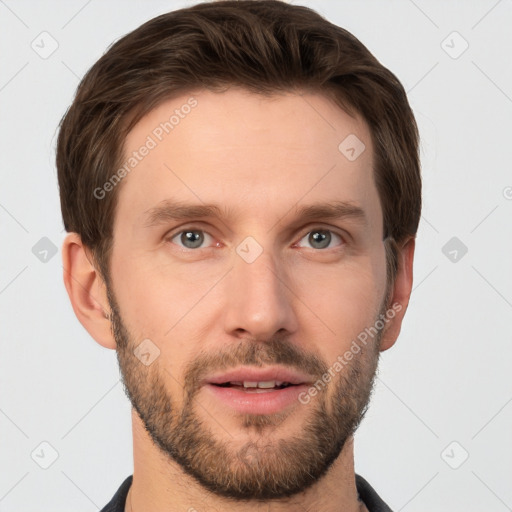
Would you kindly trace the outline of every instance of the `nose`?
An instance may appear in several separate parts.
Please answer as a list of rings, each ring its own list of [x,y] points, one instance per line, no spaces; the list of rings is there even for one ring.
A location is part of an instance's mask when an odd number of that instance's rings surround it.
[[[294,308],[295,299],[289,274],[281,265],[276,265],[275,259],[270,252],[264,251],[254,261],[249,262],[235,253],[233,267],[225,284],[227,288],[224,319],[226,332],[234,336],[244,335],[253,338],[264,340],[270,339],[280,331],[290,333],[296,332],[297,326],[297,320]]]

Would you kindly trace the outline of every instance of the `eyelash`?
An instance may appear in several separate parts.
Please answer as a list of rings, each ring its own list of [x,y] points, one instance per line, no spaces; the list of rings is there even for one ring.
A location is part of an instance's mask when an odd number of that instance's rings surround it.
[[[339,233],[331,229],[320,226],[312,227],[307,231],[303,232],[298,240],[299,242],[306,236],[317,231],[324,232],[328,232],[340,239],[342,243],[335,247],[321,249],[317,249],[310,247],[305,247],[308,249],[324,252],[335,249],[339,249],[340,246],[343,246],[347,244],[345,237]],[[206,230],[192,226],[187,226],[189,227],[182,228],[178,231],[174,232],[165,238],[165,242],[170,242],[179,235],[189,231],[194,232],[202,232],[213,238]],[[185,247],[178,245],[181,250],[185,252],[196,252],[202,249],[209,249],[214,247],[199,247],[195,249]]]

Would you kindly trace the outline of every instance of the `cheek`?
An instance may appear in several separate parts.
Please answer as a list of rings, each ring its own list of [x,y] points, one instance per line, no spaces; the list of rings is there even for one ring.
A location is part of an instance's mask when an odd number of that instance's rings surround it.
[[[295,292],[307,309],[298,303],[298,307],[305,311],[300,320],[302,329],[306,332],[314,333],[316,346],[320,348],[318,337],[327,337],[324,347],[329,347],[329,352],[333,352],[331,358],[336,356],[340,352],[367,327],[373,325],[381,304],[385,289],[385,275],[382,279],[383,265],[373,265],[369,257],[357,262],[347,263],[334,270],[321,269],[311,270],[302,278]]]
[[[182,373],[183,362],[192,360],[197,356],[198,346],[208,340],[212,319],[220,317],[214,313],[220,303],[218,299],[213,302],[211,291],[218,279],[217,272],[211,265],[203,271],[197,271],[198,267],[193,271],[183,265],[155,264],[144,258],[135,259],[118,263],[116,279],[116,294],[124,322],[136,345],[143,339],[151,339],[160,350],[159,362],[169,373],[177,375]],[[171,378],[168,384],[172,387],[179,384]]]

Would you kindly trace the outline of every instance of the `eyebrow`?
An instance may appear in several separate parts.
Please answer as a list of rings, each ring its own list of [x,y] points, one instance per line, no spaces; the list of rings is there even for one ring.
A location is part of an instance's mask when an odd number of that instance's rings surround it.
[[[222,207],[217,204],[192,204],[179,201],[164,200],[156,206],[144,211],[143,228],[150,228],[173,221],[190,220],[202,218],[216,218],[220,220],[227,218],[236,218],[235,214],[230,210]],[[335,201],[331,202],[311,204],[295,208],[294,213],[297,222],[307,222],[321,219],[332,220],[351,219],[366,227],[368,226],[368,219],[364,210],[359,206],[350,202],[342,201]],[[292,208],[285,216],[293,210]]]

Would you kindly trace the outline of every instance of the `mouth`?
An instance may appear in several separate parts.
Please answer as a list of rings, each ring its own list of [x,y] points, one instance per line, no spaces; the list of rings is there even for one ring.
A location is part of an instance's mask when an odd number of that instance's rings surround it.
[[[211,383],[213,385],[224,388],[233,388],[250,393],[262,393],[275,391],[280,389],[284,389],[291,386],[295,385],[288,382],[284,382],[272,380],[268,381],[240,381],[228,382],[219,384]]]
[[[300,403],[298,399],[299,394],[307,389],[314,380],[308,375],[302,374],[293,370],[281,367],[274,367],[265,369],[246,367],[215,375],[203,381],[203,387],[213,400],[220,405],[245,414],[272,414]]]

